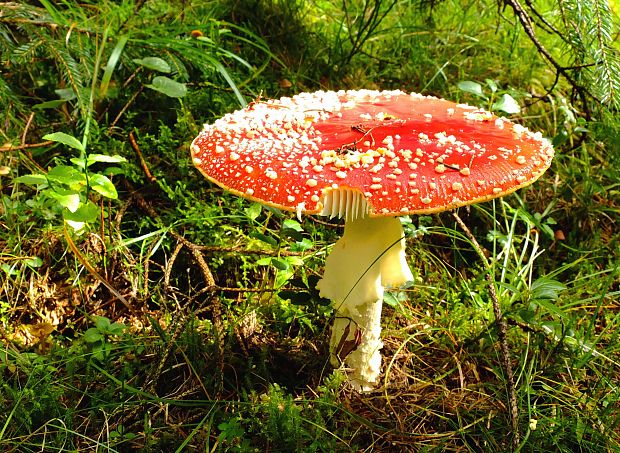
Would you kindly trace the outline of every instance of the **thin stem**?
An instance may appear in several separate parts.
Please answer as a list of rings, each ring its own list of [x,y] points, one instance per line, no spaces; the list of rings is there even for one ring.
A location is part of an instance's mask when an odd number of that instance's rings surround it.
[[[512,442],[514,448],[518,447],[520,441],[519,426],[519,414],[518,410],[515,386],[514,377],[507,340],[507,322],[503,316],[492,276],[492,267],[486,257],[481,247],[474,236],[466,225],[456,212],[452,212],[454,217],[471,242],[474,248],[480,257],[487,271],[486,277],[492,302],[494,314],[498,331],[498,336],[503,365],[506,376],[506,383],[508,394],[510,410],[511,427],[513,433]]]

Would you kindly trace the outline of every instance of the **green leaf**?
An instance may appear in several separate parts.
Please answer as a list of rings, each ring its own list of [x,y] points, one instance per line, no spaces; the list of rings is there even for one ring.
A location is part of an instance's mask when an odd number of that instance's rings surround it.
[[[311,240],[307,238],[304,238],[299,241],[295,242],[296,243],[291,246],[291,251],[302,252],[308,250],[312,248],[314,244]]]
[[[521,111],[520,107],[513,97],[508,94],[503,94],[501,99],[494,103],[492,107],[493,110],[499,110],[509,114],[515,114]]]
[[[493,93],[497,92],[498,88],[498,87],[495,81],[491,79],[485,79],[485,82],[491,91]]]
[[[255,238],[272,246],[275,247],[277,246],[277,242],[274,238],[258,232],[251,232],[249,236],[253,238]]]
[[[78,209],[74,213],[67,210],[63,210],[63,217],[67,220],[74,222],[80,222],[87,223],[92,222],[98,219],[99,215],[99,208],[91,201],[85,202],[87,203],[82,203]]]
[[[250,206],[244,209],[244,212],[246,215],[250,220],[254,220],[259,217],[262,211],[262,205],[259,203],[252,203]]]
[[[158,57],[147,57],[140,59],[134,59],[133,62],[146,68],[152,70],[157,71],[163,73],[170,73],[171,71],[170,65],[164,60]]]
[[[14,181],[26,184],[33,185],[46,184],[48,181],[46,176],[45,175],[35,174],[31,174],[29,175],[25,175],[15,178]]]
[[[107,317],[101,316],[95,316],[94,319],[94,323],[96,328],[101,332],[107,332],[109,327],[110,327],[111,322],[110,321]]]
[[[80,141],[74,137],[68,134],[61,132],[56,132],[54,133],[48,134],[42,137],[45,140],[49,140],[60,143],[83,152],[85,151],[84,147]]]
[[[55,189],[46,189],[45,194],[51,198],[55,199],[61,206],[67,209],[72,213],[76,212],[80,205],[80,198],[79,194],[73,191],[59,188]]]
[[[126,159],[124,157],[117,155],[93,154],[87,155],[86,166],[90,166],[96,163],[115,163],[126,162]],[[84,168],[84,159],[80,158],[73,158],[69,160],[75,165],[81,168]]]
[[[537,299],[536,302],[540,307],[546,309],[549,313],[554,314],[559,317],[562,318],[566,318],[566,315],[563,310],[556,305],[549,299]]]
[[[107,198],[113,199],[117,199],[118,195],[116,189],[114,185],[109,178],[101,174],[92,174],[90,178],[90,185],[93,190]]]
[[[472,81],[460,81],[457,85],[459,89],[465,92],[470,93],[483,98],[487,98],[486,97],[483,92],[482,87],[479,83]]]
[[[32,108],[36,110],[51,109],[56,108],[66,103],[66,100],[60,99],[56,99],[33,105]]]
[[[163,76],[157,76],[153,78],[153,83],[145,86],[173,98],[179,98],[184,97],[187,93],[187,89],[185,84],[177,82],[167,77]]]
[[[271,258],[271,264],[276,268],[280,270],[287,270],[291,267],[290,266],[288,262],[284,260],[276,258]]]
[[[75,168],[71,166],[59,165],[54,167],[48,172],[47,177],[49,181],[67,185],[71,185],[75,184],[84,185],[86,181],[84,174],[79,171]]]
[[[283,222],[283,228],[291,229],[299,232],[303,232],[303,229],[299,222],[295,220],[291,219],[285,219]]]
[[[385,292],[384,295],[383,302],[393,308],[399,307],[400,303],[400,302],[395,295],[389,292]]]
[[[126,162],[127,159],[119,155],[94,154],[89,154],[87,160],[87,165],[89,166],[96,162],[105,163],[117,163]]]
[[[108,167],[104,169],[102,173],[107,176],[121,175],[125,175],[125,170],[122,168],[114,166],[110,167]]]
[[[288,256],[286,259],[286,260],[290,265],[297,266],[302,266],[305,264],[304,263],[303,259],[297,256]]]
[[[282,233],[292,238],[296,241],[301,241],[303,238],[303,234],[302,236],[303,229],[300,224],[296,220],[290,219],[285,219],[283,223],[282,229]]]
[[[543,299],[558,300],[560,292],[566,289],[565,285],[555,280],[544,277],[541,277],[533,282],[530,289],[530,293],[531,299],[538,300]]]
[[[95,343],[103,340],[103,336],[99,331],[98,329],[93,327],[86,330],[83,335],[83,338],[86,342],[91,343]]]
[[[127,326],[121,323],[115,322],[110,325],[108,330],[111,335],[122,335],[123,333],[127,328]]]
[[[30,267],[35,268],[41,267],[43,263],[43,260],[39,257],[31,257],[33,258],[28,258],[24,260],[24,264],[25,264]]]
[[[77,96],[73,88],[64,88],[60,89],[57,89],[53,91],[58,95],[60,99],[65,101],[69,101],[73,100],[77,98]]]

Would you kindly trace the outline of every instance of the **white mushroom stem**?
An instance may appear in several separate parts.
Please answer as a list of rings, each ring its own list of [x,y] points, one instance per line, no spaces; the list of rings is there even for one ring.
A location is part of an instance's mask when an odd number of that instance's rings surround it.
[[[350,371],[349,375],[353,386],[360,391],[370,391],[377,385],[381,367],[381,313],[385,286],[397,286],[413,279],[406,261],[404,236],[402,226],[398,218],[392,217],[372,218],[366,217],[346,222],[343,236],[336,243],[326,261],[324,276],[317,285],[321,296],[333,300],[336,311],[330,344],[331,361],[335,367],[344,364]]]

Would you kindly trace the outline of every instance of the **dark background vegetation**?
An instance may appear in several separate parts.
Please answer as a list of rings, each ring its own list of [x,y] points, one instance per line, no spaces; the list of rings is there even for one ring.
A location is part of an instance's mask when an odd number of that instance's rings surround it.
[[[513,1],[472,0],[212,1],[137,0],[0,2],[0,451],[565,451],[616,451],[620,449],[619,416],[620,176],[618,18],[615,3],[601,0]],[[361,88],[410,90],[477,105],[544,133],[557,148],[553,166],[535,185],[509,197],[458,211],[491,262],[491,274],[505,320],[514,381],[507,380],[484,266],[468,236],[449,213],[405,219],[409,259],[415,278],[412,287],[388,295],[384,312],[384,373],[379,391],[360,395],[348,388],[345,375],[329,367],[327,345],[332,308],[316,296],[312,283],[320,275],[327,247],[341,234],[341,226],[311,216],[302,219],[231,196],[205,181],[190,162],[189,145],[203,125],[260,97],[275,98],[305,91]],[[516,101],[519,110],[507,109],[507,98]]]

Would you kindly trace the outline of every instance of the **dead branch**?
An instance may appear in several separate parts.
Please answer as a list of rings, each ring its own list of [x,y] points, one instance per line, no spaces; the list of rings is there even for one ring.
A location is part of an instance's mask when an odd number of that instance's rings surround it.
[[[456,212],[452,212],[453,215],[459,225],[463,230],[477,252],[487,271],[486,277],[490,294],[497,327],[503,368],[506,375],[506,383],[509,400],[511,426],[513,434],[512,441],[514,448],[518,447],[520,441],[519,426],[519,416],[513,371],[507,339],[507,324],[506,320],[503,316],[491,272],[491,266],[486,257],[481,247],[472,233]]]

